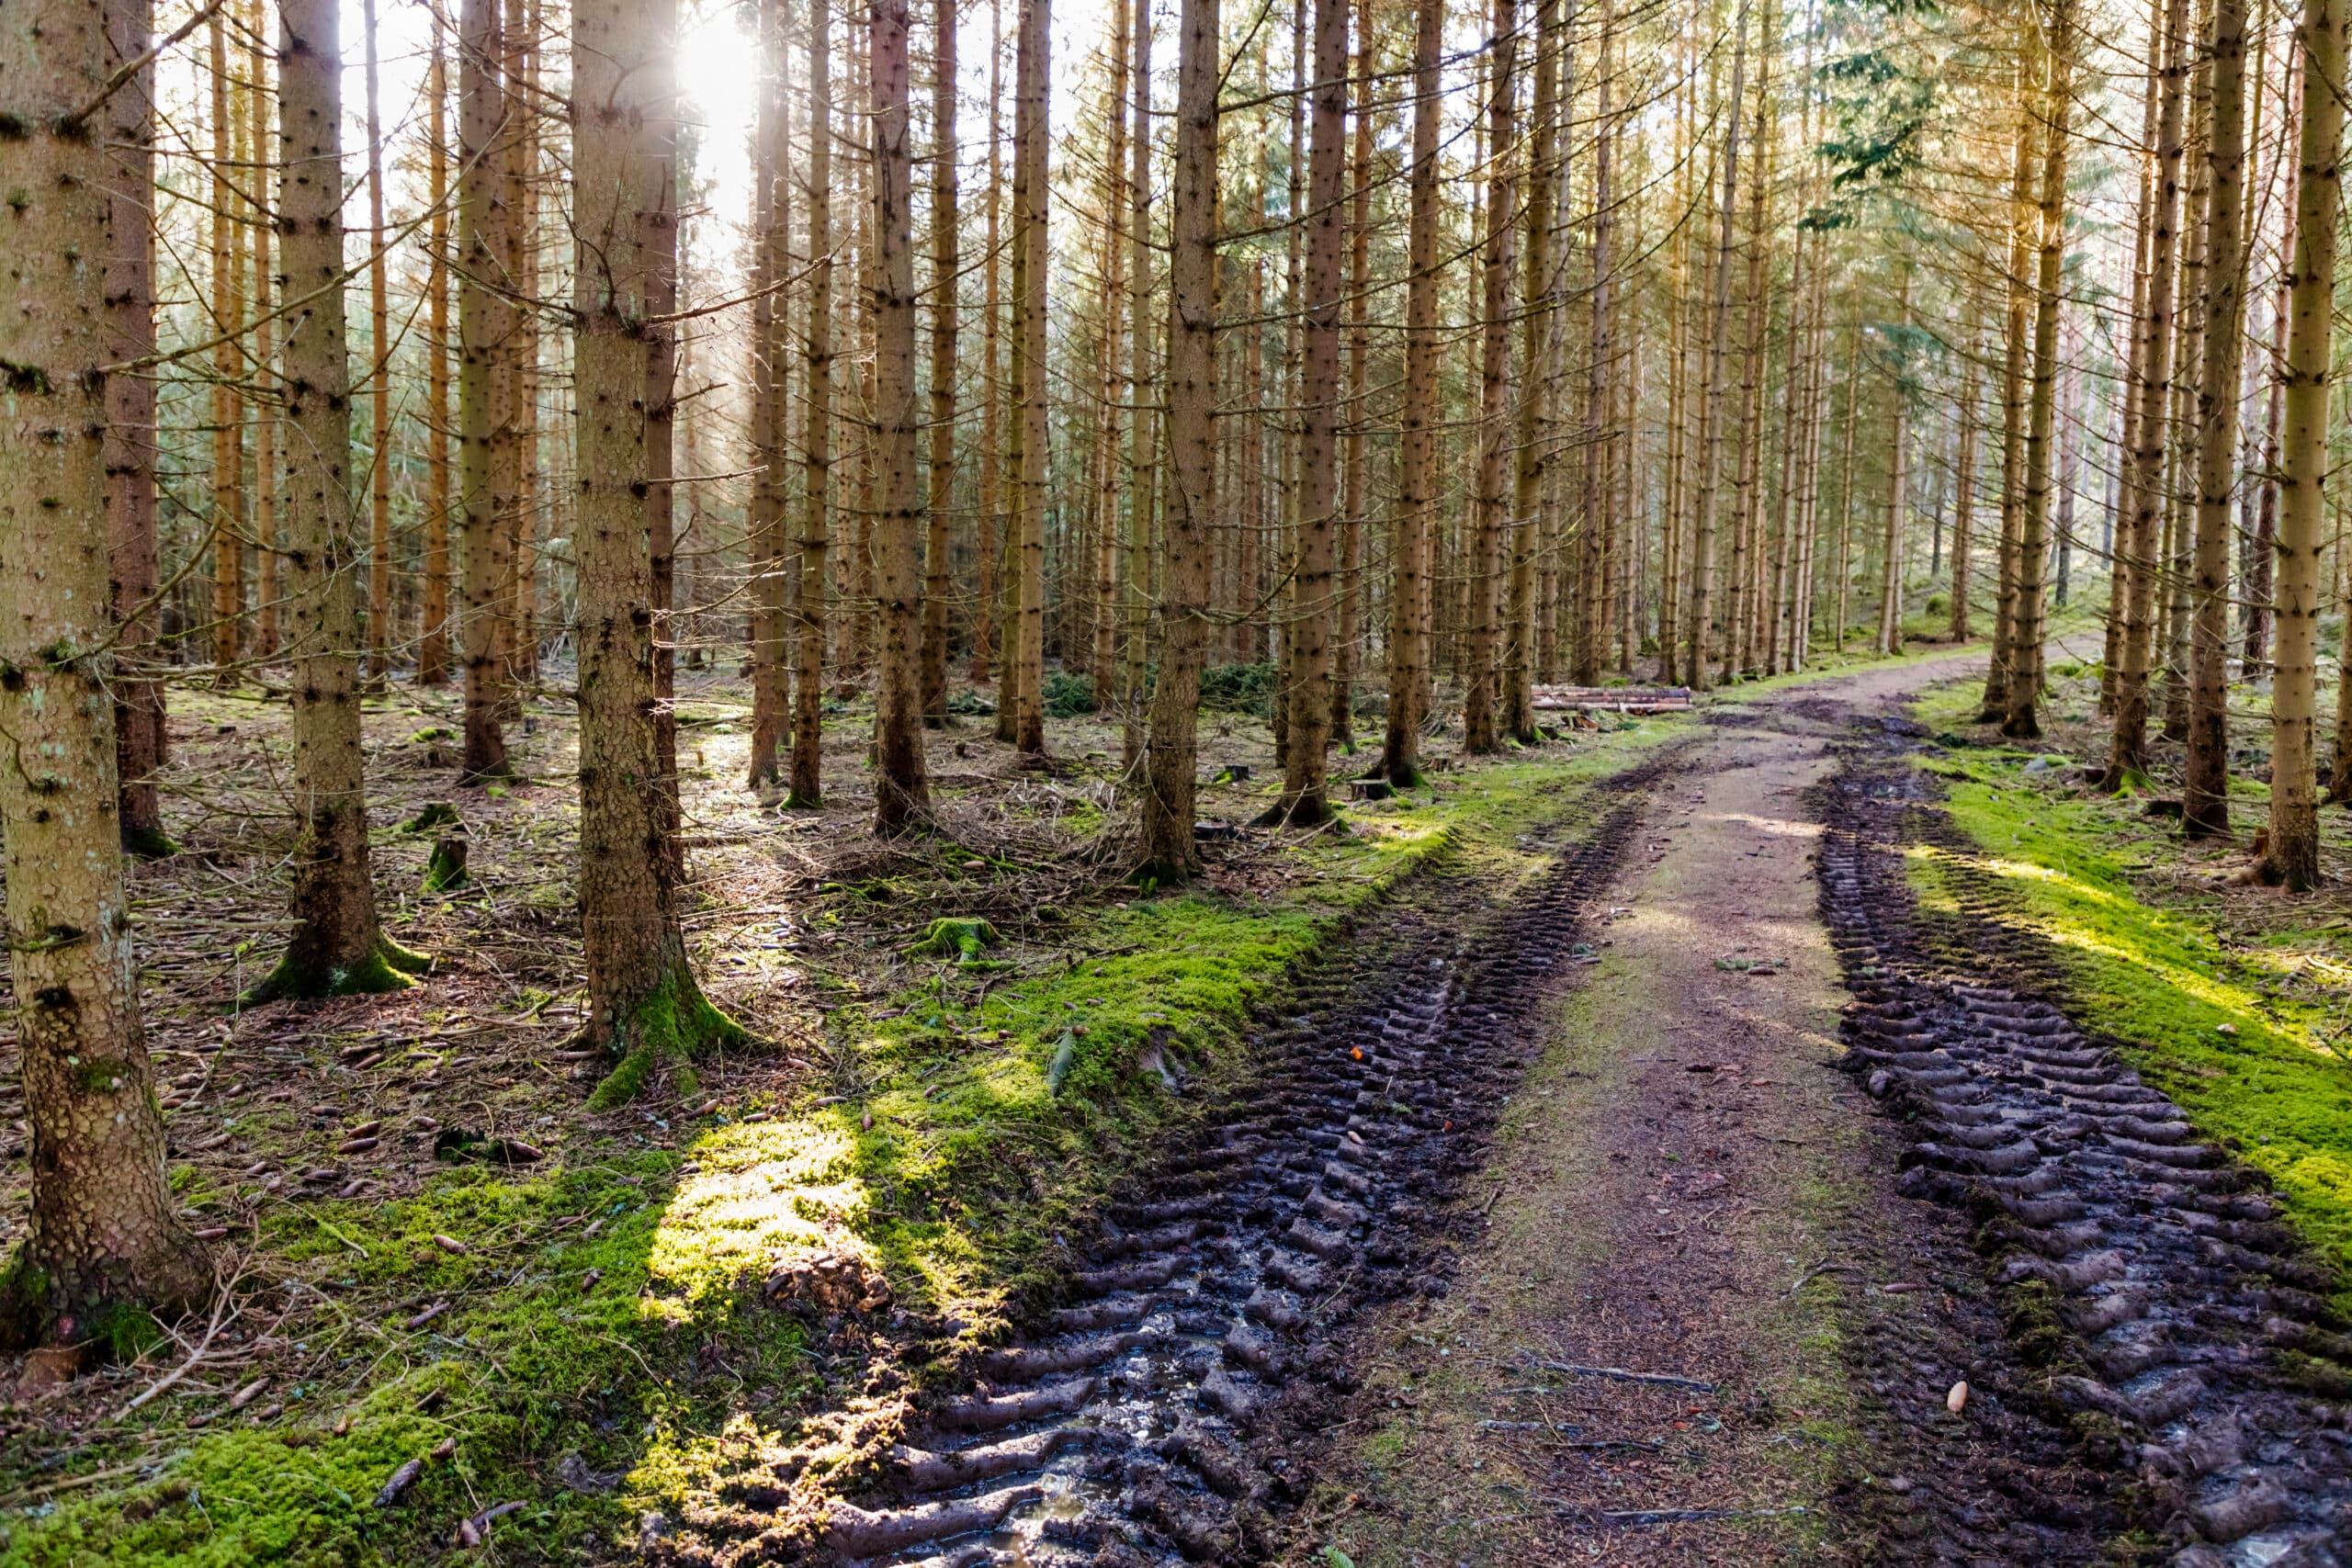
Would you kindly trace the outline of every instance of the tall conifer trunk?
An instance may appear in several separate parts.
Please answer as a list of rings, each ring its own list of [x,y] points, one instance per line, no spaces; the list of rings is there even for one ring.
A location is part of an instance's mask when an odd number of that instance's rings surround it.
[[[1216,181],[1219,0],[1182,0],[1170,209],[1170,288],[1166,374],[1170,467],[1161,657],[1152,701],[1141,809],[1142,850],[1139,878],[1179,882],[1197,873],[1201,863],[1193,835],[1199,675],[1209,636],[1209,547],[1216,513],[1214,459],[1216,319],[1213,295],[1217,226]]]
[[[429,963],[390,941],[380,931],[370,875],[360,710],[358,580],[365,539],[356,511],[351,468],[350,379],[344,300],[341,60],[336,0],[280,0],[280,152],[276,213],[288,300],[301,300],[283,350],[284,418],[289,434],[287,505],[288,653],[292,660],[293,796],[298,839],[293,857],[292,930],[284,957],[254,997],[311,997],[401,988]]]
[[[2345,0],[2309,0],[2301,28],[2301,104],[2290,321],[2282,378],[2286,384],[2276,572],[2277,660],[2273,699],[2273,756],[2267,877],[2300,892],[2320,880],[2314,752],[2317,662],[2330,383],[2333,367],[2332,307],[2336,262],[2346,46]]]
[[[128,248],[146,241],[144,191],[119,199],[126,164],[144,164],[148,80],[134,80],[95,125],[72,118],[118,63],[147,50],[153,15],[142,0],[45,0],[0,17],[0,82],[6,83],[15,130],[0,145],[0,182],[13,193],[8,220],[0,226],[0,275],[11,279],[11,306],[0,318],[0,360],[9,367],[0,417],[0,726],[13,740],[17,764],[0,770],[7,922],[31,1180],[28,1224],[0,1281],[0,1333],[15,1344],[85,1345],[123,1307],[175,1312],[201,1304],[210,1281],[204,1257],[181,1223],[164,1168],[165,1137],[140,1018],[136,966],[124,886],[112,682],[116,659],[108,610],[109,502],[133,480],[108,468],[115,358],[131,305],[108,306]],[[109,133],[134,128],[130,145],[109,147]]]

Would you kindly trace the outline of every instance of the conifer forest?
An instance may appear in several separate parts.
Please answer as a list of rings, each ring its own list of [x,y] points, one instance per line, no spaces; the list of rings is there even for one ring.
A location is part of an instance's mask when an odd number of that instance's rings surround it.
[[[1465,1568],[1525,1564],[2352,1568],[2352,455],[2345,181],[2348,0],[0,0],[0,810],[8,965],[0,1001],[0,1568],[513,1564]]]

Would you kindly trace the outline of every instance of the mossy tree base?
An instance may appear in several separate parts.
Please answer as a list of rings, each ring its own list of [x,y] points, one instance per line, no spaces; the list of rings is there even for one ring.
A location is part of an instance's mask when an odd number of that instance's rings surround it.
[[[156,861],[169,858],[180,853],[180,848],[175,840],[159,829],[126,827],[122,833],[122,848],[126,854],[141,861]]]
[[[402,826],[401,832],[420,835],[443,827],[461,826],[460,813],[453,803],[447,801],[435,801],[425,804],[414,817]]]
[[[241,1005],[252,1006],[280,999],[316,999],[337,996],[383,994],[405,990],[416,983],[415,977],[429,973],[435,961],[429,956],[405,948],[380,933],[362,962],[346,967],[326,967],[305,962],[289,953],[269,976],[242,997]]]
[[[212,1272],[203,1247],[175,1224],[136,1261],[112,1260],[112,1266],[83,1278],[70,1278],[30,1256],[29,1245],[19,1243],[0,1269],[0,1348],[19,1351],[47,1345],[84,1348],[109,1365],[132,1361],[164,1340],[161,1320],[175,1320],[206,1305],[212,1285]]]
[[[606,1032],[602,1043],[620,1059],[593,1092],[588,1102],[593,1110],[610,1109],[635,1100],[665,1065],[672,1066],[678,1095],[691,1095],[699,1085],[691,1062],[712,1049],[742,1043],[750,1038],[745,1029],[706,998],[684,961],[674,964],[653,992],[623,1016],[591,1025]]]
[[[812,793],[805,795],[797,789],[788,792],[783,804],[786,809],[820,809],[823,804],[820,795]]]
[[[460,833],[437,839],[423,875],[421,890],[428,894],[449,892],[463,888],[469,880],[468,867],[469,840]]]

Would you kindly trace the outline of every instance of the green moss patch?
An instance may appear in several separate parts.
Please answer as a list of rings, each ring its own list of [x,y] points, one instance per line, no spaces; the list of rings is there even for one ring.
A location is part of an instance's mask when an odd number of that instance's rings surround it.
[[[2063,972],[2080,1022],[2117,1038],[2132,1066],[2177,1101],[2204,1135],[2225,1143],[2267,1174],[2303,1233],[2340,1268],[2352,1265],[2352,1062],[2343,1052],[2344,1009],[2352,1005],[2352,964],[2340,936],[2288,930],[2248,943],[2222,935],[2214,919],[2219,894],[2275,899],[2227,887],[2217,867],[2212,896],[2154,896],[2136,874],[2183,852],[2177,833],[2156,834],[2138,814],[2136,804],[2058,790],[2052,767],[2028,773],[2034,753],[1972,749],[1926,764],[1945,782],[1950,817],[1972,846],[1962,853],[1926,845],[1910,849],[1910,877],[1927,910],[1957,908],[1963,878],[1985,878],[2000,896],[1998,918],[2043,939]]]

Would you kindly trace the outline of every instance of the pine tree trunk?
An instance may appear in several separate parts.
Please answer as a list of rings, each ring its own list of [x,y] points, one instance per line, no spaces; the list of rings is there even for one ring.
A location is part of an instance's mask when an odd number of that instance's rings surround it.
[[[1048,207],[1047,177],[1049,0],[1022,0],[1016,51],[1015,129],[1016,183],[1013,244],[1021,275],[1016,278],[1014,306],[1016,324],[1013,372],[1015,413],[1021,426],[1019,634],[1014,658],[1020,671],[1014,744],[1025,755],[1044,754],[1042,691],[1046,588],[1045,516],[1048,396],[1046,382],[1047,238]]]
[[[1749,184],[1748,262],[1745,293],[1747,339],[1743,355],[1739,447],[1735,460],[1732,551],[1723,610],[1728,623],[1722,653],[1721,681],[1726,683],[1751,664],[1755,615],[1749,585],[1757,521],[1770,308],[1767,254],[1774,134],[1771,70],[1775,50],[1775,14],[1771,0],[1765,0],[1759,32],[1756,119],[1751,132],[1757,164]],[[1901,464],[1902,412],[1898,401],[1896,463]]]
[[[2335,276],[2346,46],[2345,0],[2311,0],[2303,17],[2298,187],[2295,211],[2290,313],[2282,377],[2286,383],[2277,570],[2277,661],[2274,689],[2269,844],[2262,867],[2267,878],[2300,892],[2316,886],[2320,874],[2314,756],[2318,632],[2332,350],[2332,299]]]
[[[1732,262],[1736,243],[1737,159],[1747,52],[1747,0],[1742,0],[1735,23],[1736,36],[1723,151],[1718,242],[1709,312],[1701,404],[1701,425],[1692,526],[1684,675],[1693,688],[1702,690],[1710,684],[1717,516],[1731,306]]]
[[[782,288],[791,270],[789,245],[791,185],[787,46],[785,32],[785,0],[761,0],[759,10],[761,69],[753,144],[752,197],[754,230],[752,241],[749,442],[752,479],[746,519],[751,601],[749,657],[752,686],[752,717],[746,787],[770,788],[780,779],[778,757],[789,728],[790,561],[787,549],[787,407],[785,380],[788,303]]]
[[[2206,247],[2209,289],[2198,406],[2199,473],[2188,761],[2184,786],[2184,829],[2192,837],[2228,833],[2228,743],[2226,712],[2228,638],[2227,597],[2242,366],[2246,247],[2244,233],[2245,0],[2214,0],[2211,39]],[[2339,759],[2346,754],[2341,737],[2346,716],[2339,715]]]
[[[1298,426],[1295,561],[1289,636],[1289,732],[1283,795],[1272,814],[1295,827],[1316,826],[1329,819],[1327,758],[1331,716],[1330,668],[1338,413],[1340,409],[1340,321],[1348,84],[1348,0],[1314,0],[1312,122],[1306,216],[1303,331],[1296,393]]]
[[[2171,387],[2188,28],[2187,0],[2166,0],[2153,210],[2149,231],[2149,289],[2142,319],[2141,374],[2130,423],[2136,435],[2131,472],[2132,523],[2117,552],[2131,577],[2121,632],[2108,787],[2120,789],[2128,774],[2144,768],[2159,523],[2165,507],[2165,404]]]
[[[1356,15],[1357,32],[1349,226],[1348,385],[1342,461],[1343,483],[1338,547],[1338,610],[1333,637],[1334,657],[1331,712],[1332,737],[1344,751],[1354,751],[1353,705],[1363,623],[1363,582],[1369,485],[1370,304],[1372,160],[1374,138],[1373,63],[1374,46],[1369,0],[1359,0]]]
[[[439,12],[432,20],[432,49],[427,79],[428,196],[427,244],[427,491],[424,520],[424,591],[417,682],[422,687],[446,684],[449,667],[450,511],[451,507],[448,247],[449,243],[447,51]]]
[[[497,73],[501,30],[497,0],[461,0],[459,19],[458,272],[459,362],[458,392],[460,448],[458,501],[462,609],[457,628],[463,660],[463,751],[459,778],[469,781],[503,777],[510,772],[501,719],[502,651],[498,635],[505,573],[503,528],[494,510],[491,462],[494,417],[492,365],[500,351],[498,302],[486,282],[498,274],[491,239],[492,189],[497,173],[495,141],[503,109]]]
[[[572,164],[575,248],[574,332],[579,752],[581,803],[579,895],[590,1007],[587,1038],[620,1060],[594,1098],[605,1105],[628,1098],[663,1064],[741,1034],[703,998],[687,963],[679,922],[654,728],[653,629],[647,447],[651,291],[669,227],[662,219],[663,150],[675,135],[673,90],[667,63],[674,13],[657,0],[579,0],[573,10]],[[680,1066],[678,1089],[690,1089],[692,1070]]]
[[[833,263],[831,197],[831,149],[834,136],[829,0],[810,0],[808,14],[809,134],[808,243],[809,286],[805,343],[805,421],[802,448],[803,479],[797,544],[799,560],[795,614],[795,666],[787,803],[797,807],[821,806],[821,704],[827,624],[827,566],[831,455]]]
[[[209,22],[211,137],[210,222],[210,320],[222,337],[213,351],[210,402],[213,578],[213,659],[220,684],[233,684],[241,649],[245,522],[243,480],[243,369],[236,334],[244,325],[240,206],[230,171],[248,157],[239,121],[245,106],[244,95],[232,89],[223,17],[216,10]]]
[[[1962,333],[1963,370],[1959,417],[1961,423],[1956,464],[1956,503],[1951,551],[1952,578],[1951,635],[1953,641],[1965,644],[1972,637],[1971,574],[1973,567],[1973,525],[1978,477],[1977,441],[1982,387],[1984,289],[1981,285],[1971,293],[1968,319]]]
[[[991,0],[988,174],[984,281],[981,432],[976,534],[978,589],[972,625],[973,649],[970,675],[975,682],[989,682],[1001,618],[999,566],[1009,528],[1001,505],[1000,483],[1002,472],[999,340],[1001,308],[1000,277],[1002,183],[1001,0]],[[1010,740],[1011,692],[1008,681],[1000,682],[997,705],[999,739]]]
[[[1882,655],[1899,655],[1904,582],[1902,564],[1910,503],[1910,464],[1912,439],[1909,394],[1903,385],[1898,350],[1898,368],[1887,393],[1892,406],[1891,469],[1884,528],[1882,539],[1879,622],[1874,648]],[[1895,318],[1898,329],[1909,328],[1916,259],[1907,254],[1896,262],[1900,276]]]
[[[2027,739],[2040,735],[2038,711],[2042,683],[2046,626],[2043,576],[2048,540],[2057,389],[2062,353],[2059,331],[2063,296],[2069,125],[2072,107],[2072,0],[2060,0],[2048,25],[2038,270],[2035,295],[2033,364],[2025,457],[2025,491],[2020,519],[2017,594],[2003,734]]]
[[[922,709],[927,725],[944,726],[947,711],[947,664],[953,588],[950,561],[956,468],[956,356],[960,303],[957,192],[956,74],[957,6],[950,0],[939,0],[933,51],[932,191],[932,333],[930,361],[930,438],[928,457],[921,688]]]
[[[1135,30],[1131,59],[1139,63],[1130,75],[1134,91],[1132,169],[1128,184],[1131,312],[1127,385],[1136,405],[1131,427],[1127,568],[1123,607],[1125,653],[1121,689],[1124,772],[1132,778],[1140,773],[1145,753],[1145,691],[1148,678],[1149,608],[1152,598],[1152,562],[1158,479],[1158,411],[1147,408],[1145,389],[1151,386],[1150,232],[1153,195],[1150,185],[1152,5],[1140,0],[1131,6]]]
[[[349,367],[343,290],[340,53],[335,0],[280,0],[280,141],[285,161],[277,185],[277,216],[288,299],[306,301],[284,347],[285,420],[289,433],[287,505],[288,642],[292,660],[293,796],[299,841],[293,854],[292,930],[284,956],[254,998],[307,997],[399,989],[426,963],[381,936],[370,878],[359,690],[360,626],[357,574],[363,543],[350,474]]]
[[[1437,200],[1442,106],[1440,89],[1445,0],[1417,0],[1414,80],[1415,108],[1410,166],[1404,390],[1398,495],[1392,517],[1392,572],[1387,659],[1388,711],[1379,774],[1400,790],[1420,783],[1419,728],[1426,714],[1420,700],[1428,682],[1430,644],[1430,570],[1437,378]]]
[[[12,280],[11,307],[0,320],[0,362],[7,365],[8,396],[0,414],[0,719],[19,763],[0,772],[10,957],[32,1182],[28,1228],[0,1280],[0,1334],[17,1345],[81,1346],[107,1333],[114,1313],[145,1306],[171,1314],[202,1304],[211,1280],[201,1249],[182,1226],[164,1168],[165,1136],[142,1032],[123,873],[108,598],[109,542],[137,522],[108,506],[152,471],[106,433],[119,405],[107,367],[150,308],[137,277],[147,240],[145,187],[124,187],[125,174],[148,166],[149,72],[126,84],[94,126],[71,119],[116,65],[147,51],[153,10],[141,0],[47,0],[0,18],[0,81],[6,81],[17,130],[0,149],[0,175],[12,192],[10,220],[0,231],[0,273]]]
[[[652,159],[648,174],[651,204],[644,212],[644,490],[652,694],[651,705],[660,836],[670,877],[682,880],[684,873],[676,746],[674,591],[676,389],[679,355],[676,327],[664,319],[678,311],[684,288],[679,227],[681,188],[691,184],[692,144],[681,139],[674,113],[651,119],[642,132]],[[522,312],[516,348],[519,470],[514,547],[517,567],[513,616],[516,679],[536,679],[536,637],[529,563],[536,553],[536,317]],[[656,105],[674,101],[678,0],[644,0],[651,43],[650,74],[641,90]],[[517,179],[517,277],[530,280],[537,246],[531,185]],[[536,162],[536,139],[518,130],[517,170],[528,170]],[[537,116],[518,88],[515,111],[526,127]],[[520,49],[514,51],[514,80],[527,80],[528,61]]]
[[[1094,523],[1093,577],[1090,592],[1091,645],[1086,662],[1099,712],[1115,712],[1119,697],[1113,678],[1118,663],[1121,528],[1118,525],[1122,483],[1123,404],[1131,398],[1122,384],[1124,312],[1129,300],[1125,273],[1129,250],[1125,233],[1129,28],[1129,0],[1114,0],[1109,23],[1110,80],[1104,100],[1107,131],[1101,182],[1103,220],[1099,320],[1098,409],[1093,452]]]
[[[875,447],[879,513],[876,525],[880,648],[875,733],[876,831],[900,832],[927,819],[929,807],[922,739],[922,625],[918,542],[922,525],[916,477],[919,418],[915,387],[915,331],[907,0],[874,0],[871,10],[873,232],[876,253]]]
[[[1486,84],[1488,166],[1481,252],[1480,357],[1476,517],[1465,586],[1468,601],[1463,750],[1472,755],[1498,750],[1498,617],[1505,535],[1510,522],[1503,480],[1509,445],[1510,285],[1516,260],[1516,0],[1493,0],[1489,73]]]
[[[1216,515],[1215,475],[1216,326],[1213,297],[1217,224],[1216,183],[1219,0],[1182,0],[1170,209],[1170,287],[1166,378],[1170,468],[1160,661],[1153,694],[1141,806],[1142,850],[1139,879],[1180,882],[1197,873],[1201,863],[1193,838],[1199,677],[1209,633],[1209,549]]]
[[[2034,176],[2038,123],[2032,100],[2031,50],[2022,48],[2016,73],[2018,122],[2010,182],[2010,226],[2003,338],[2005,348],[2002,389],[2001,529],[1996,565],[1996,624],[1979,721],[1998,722],[2008,711],[2009,669],[2016,611],[2025,438],[2027,363],[2030,290],[2026,270],[2033,255]]]
[[[273,409],[276,324],[272,318],[272,226],[265,213],[248,227],[253,256],[248,296],[253,324],[252,377],[256,390],[254,426],[253,538],[255,562],[254,635],[247,653],[260,660],[275,660],[281,649],[279,563],[281,546],[277,508],[277,467],[275,449],[277,418]],[[269,146],[271,131],[266,112],[270,54],[265,0],[253,0],[247,28],[247,87],[253,164],[257,168],[274,167]]]
[[[390,518],[392,452],[389,372],[390,342],[376,0],[362,0],[365,63],[370,325],[369,396],[371,446],[369,466],[369,559],[368,620],[368,672],[379,681],[388,673],[398,638],[392,622]]]
[[[119,654],[112,682],[121,848],[141,859],[169,855],[176,848],[165,831],[154,774],[165,761],[166,739],[164,685],[149,672],[159,661],[155,604],[160,570],[157,528],[157,382],[150,374],[119,374],[107,378],[104,445],[105,507],[109,528],[109,610],[119,629]],[[107,103],[104,133],[109,155],[106,220],[111,242],[105,272],[106,355],[115,363],[143,360],[156,350],[154,242],[148,217],[155,161],[154,66],[141,67]],[[153,0],[104,0],[107,49],[116,61],[134,61],[146,51],[153,30]]]
[[[1562,175],[1558,132],[1558,81],[1565,67],[1560,0],[1536,0],[1532,122],[1529,138],[1529,189],[1524,216],[1521,343],[1522,369],[1515,440],[1513,493],[1509,532],[1510,581],[1502,687],[1502,728],[1522,743],[1535,739],[1532,686],[1536,658],[1537,560],[1555,433],[1551,427],[1558,378],[1556,345],[1562,306],[1555,291],[1554,231]],[[1597,132],[1597,188],[1592,256],[1594,301],[1591,378],[1595,389],[1608,386],[1614,368],[1608,359],[1611,273],[1609,226],[1613,220],[1609,194],[1612,124],[1609,66],[1613,0],[1603,0],[1600,26],[1600,82]],[[1587,528],[1608,529],[1609,508],[1587,485]]]
[[[2208,155],[2211,114],[2209,41],[2214,0],[2198,0],[2194,15],[2190,96],[2186,148],[2188,190],[2181,232],[2182,257],[2176,370],[2166,442],[2167,552],[2164,583],[2163,733],[2167,739],[2187,741],[2189,723],[2189,674],[2197,500],[2199,377],[2206,332],[2209,288],[2207,239],[2211,190]]]

